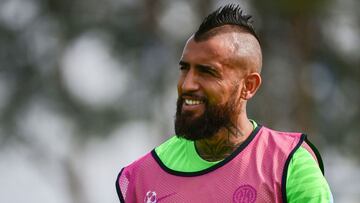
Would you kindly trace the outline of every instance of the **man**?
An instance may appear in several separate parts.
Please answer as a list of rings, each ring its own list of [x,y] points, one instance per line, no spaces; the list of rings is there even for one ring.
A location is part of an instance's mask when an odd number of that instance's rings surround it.
[[[247,101],[254,96],[261,84],[262,53],[258,37],[249,21],[251,17],[243,14],[239,6],[227,5],[210,14],[202,23],[196,33],[189,38],[185,46],[179,63],[180,69],[180,75],[178,83],[178,97],[175,124],[175,131],[176,135],[156,148],[151,152],[121,170],[116,183],[117,191],[121,202],[234,202],[238,203],[263,202],[332,202],[332,197],[329,187],[322,173],[322,164],[320,156],[315,149],[307,140],[305,135],[298,133],[278,132],[260,125],[247,117],[246,108]]]

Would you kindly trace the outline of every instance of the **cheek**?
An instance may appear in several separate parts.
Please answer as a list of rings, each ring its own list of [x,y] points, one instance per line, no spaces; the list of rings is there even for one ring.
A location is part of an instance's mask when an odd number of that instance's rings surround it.
[[[179,76],[177,84],[177,89],[179,96],[180,94],[182,89],[182,85],[184,81],[184,78],[181,76]]]
[[[227,89],[225,83],[222,81],[214,81],[212,82],[206,87],[208,87],[206,90],[206,94],[208,97],[210,105],[211,104],[215,104],[220,105],[224,103],[226,103],[226,99],[228,96]]]
[[[237,83],[225,83],[227,84],[223,84],[221,90],[219,90],[219,93],[220,97],[218,98],[221,104],[223,105],[227,103],[231,100],[234,99],[239,98],[239,96],[241,92],[240,88],[241,85]]]

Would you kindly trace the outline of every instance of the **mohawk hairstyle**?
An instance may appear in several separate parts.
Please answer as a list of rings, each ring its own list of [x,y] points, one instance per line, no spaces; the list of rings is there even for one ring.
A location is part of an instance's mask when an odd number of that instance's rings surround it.
[[[254,29],[252,23],[253,21],[251,20],[252,16],[250,15],[243,14],[243,11],[239,5],[229,4],[219,8],[207,16],[203,21],[196,32],[193,38],[197,41],[200,41],[216,34],[218,32],[212,33],[207,33],[212,29],[226,25],[233,25],[238,27],[244,29],[250,33],[260,42],[259,38]]]

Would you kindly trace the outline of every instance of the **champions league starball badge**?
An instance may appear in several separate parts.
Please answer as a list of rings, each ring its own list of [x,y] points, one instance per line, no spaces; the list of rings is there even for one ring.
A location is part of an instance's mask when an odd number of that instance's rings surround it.
[[[146,194],[145,198],[144,199],[144,203],[156,203],[157,201],[157,196],[156,192],[152,191],[148,191]]]

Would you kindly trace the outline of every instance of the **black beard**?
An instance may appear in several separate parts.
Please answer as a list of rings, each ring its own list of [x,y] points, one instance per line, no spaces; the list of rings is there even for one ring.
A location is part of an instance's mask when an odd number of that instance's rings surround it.
[[[230,101],[223,105],[211,105],[205,101],[205,112],[200,117],[193,119],[191,117],[191,113],[182,112],[183,99],[180,95],[177,101],[177,107],[175,119],[175,132],[178,137],[184,138],[188,140],[194,141],[213,137],[220,129],[224,128],[228,128],[232,126],[231,119],[235,111],[236,101],[235,97],[230,98]]]

